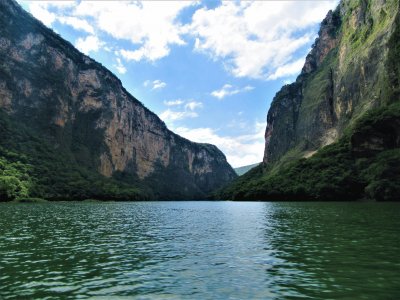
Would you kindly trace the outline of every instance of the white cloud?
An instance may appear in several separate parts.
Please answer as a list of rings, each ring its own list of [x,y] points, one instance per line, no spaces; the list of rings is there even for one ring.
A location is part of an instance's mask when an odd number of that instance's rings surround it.
[[[164,82],[160,80],[155,80],[153,81],[153,85],[152,89],[154,90],[157,89],[161,89],[165,87],[166,87],[167,84]]]
[[[165,88],[167,85],[166,83],[160,80],[155,80],[153,81],[147,80],[143,82],[143,86],[146,87],[151,86],[152,91],[153,90]]]
[[[88,55],[91,52],[97,52],[102,45],[104,45],[104,43],[103,42],[99,40],[97,36],[90,35],[85,38],[78,38],[75,43],[76,48],[80,50],[82,52]]]
[[[167,106],[178,106],[183,104],[185,102],[182,100],[178,99],[176,100],[164,101],[164,104]]]
[[[194,118],[198,117],[198,114],[196,112],[190,111],[173,111],[169,109],[165,110],[167,111],[162,112],[159,116],[164,122],[172,124],[171,123],[174,121],[181,120],[187,118]]]
[[[321,21],[329,9],[334,8],[338,1],[333,0],[329,1],[258,1],[246,2],[226,1],[214,9],[201,8],[194,12],[192,24],[188,25],[188,32],[196,37],[195,49],[208,54],[215,59],[221,59],[232,74],[237,77],[246,77],[268,79],[275,79],[287,74],[284,69],[277,73],[277,69],[282,65],[291,66],[290,72],[295,69],[294,64],[298,57],[294,58],[295,52],[311,41],[314,37],[315,25]]]
[[[112,51],[113,53],[113,48],[109,46],[105,46],[104,45],[103,50],[111,53]]]
[[[194,100],[189,100],[185,101],[185,100],[178,99],[176,100],[164,101],[164,105],[169,106],[180,106],[184,104],[185,104],[184,107],[185,110],[194,111],[197,109],[199,109],[203,108],[203,104],[202,102],[198,102]]]
[[[78,3],[74,1],[32,1],[29,5],[30,12],[37,18],[41,20],[45,25],[50,26],[57,20],[61,23],[69,25],[78,30],[93,34],[95,30],[103,33],[107,33],[117,40],[126,40],[131,42],[131,47],[120,49],[120,54],[124,59],[139,61],[143,59],[154,61],[169,55],[171,45],[184,45],[186,44],[182,37],[185,32],[185,27],[176,20],[178,16],[184,8],[195,5],[199,2],[193,1],[81,1]]]
[[[50,9],[51,8],[61,11],[67,8],[73,7],[75,5],[75,1],[18,1],[28,5],[30,13],[36,18],[43,22],[46,26],[51,27],[52,23],[58,18],[59,13],[51,12]]]
[[[135,50],[136,51],[125,50],[123,49],[119,51],[119,53],[125,60],[129,61],[133,60],[135,61],[139,61],[144,58],[145,53],[143,49]]]
[[[49,27],[50,27],[55,20],[56,18],[56,14],[52,13],[47,10],[47,4],[43,2],[32,2],[29,6],[29,10],[32,15],[36,18],[40,20],[43,24]]]
[[[304,59],[302,58],[298,60],[284,65],[277,68],[274,73],[268,76],[268,80],[273,80],[284,77],[292,76],[298,74],[301,70],[304,64]]]
[[[211,95],[219,99],[223,99],[224,97],[233,95],[244,92],[249,91],[254,89],[254,87],[250,86],[246,86],[243,88],[236,88],[233,86],[229,84],[225,84],[221,89],[211,92]]]
[[[94,34],[94,28],[85,20],[80,19],[75,17],[59,17],[58,20],[60,23],[69,25],[73,27],[74,29],[78,30],[82,30],[88,33],[93,34]]]
[[[168,85],[164,82],[160,80],[155,80],[153,81],[147,80],[143,82],[143,86],[146,87],[151,86],[151,88],[152,90],[161,89],[167,86]]]
[[[117,64],[115,65],[114,66],[120,74],[125,74],[127,71],[126,67],[123,65],[120,58],[115,59],[117,60]]]
[[[291,79],[287,79],[282,82],[284,83],[282,84],[287,85],[292,83],[296,80],[292,78]]]
[[[201,108],[203,107],[203,103],[194,101],[192,101],[185,104],[185,109],[187,109],[193,111],[197,109],[197,108]]]
[[[338,0],[327,1],[224,1],[217,7],[209,10],[205,7],[197,8],[189,24],[181,24],[177,18],[185,8],[198,5],[197,1],[79,1],[36,1],[28,2],[30,12],[49,27],[57,20],[76,29],[100,37],[105,33],[118,40],[125,40],[132,43],[116,49],[116,55],[128,61],[139,61],[143,60],[154,61],[168,56],[173,45],[186,45],[187,34],[195,38],[195,50],[206,53],[216,60],[221,60],[226,69],[237,77],[246,77],[271,80],[294,75],[302,63],[298,56],[306,54],[297,52],[315,38],[315,25],[321,21],[329,9],[334,8]]]
[[[174,111],[169,108],[160,114],[159,117],[171,127],[173,127],[173,122],[176,121],[189,118],[194,118],[198,117],[197,109],[203,108],[203,103],[192,100],[188,100],[186,101],[178,99],[179,100],[165,101],[164,100],[164,104],[168,106],[175,106],[179,109],[180,106],[181,111]],[[182,107],[183,103],[185,105]]]
[[[138,61],[144,59],[153,61],[169,55],[171,45],[184,45],[185,43],[181,36],[184,32],[184,27],[176,19],[179,14],[183,9],[196,3],[191,1],[101,1],[97,2],[87,1],[81,1],[72,14],[79,16],[91,17],[96,25],[98,29],[109,34],[116,39],[129,40],[132,44],[132,49],[123,49],[119,52],[124,59]]]
[[[234,137],[232,136],[223,136],[219,134],[217,130],[210,128],[200,128],[190,129],[186,127],[180,127],[173,129],[176,133],[192,141],[203,143],[210,143],[216,145],[226,156],[229,163],[234,167],[238,167],[256,163],[262,161],[265,143],[264,142],[265,123],[256,122],[251,133],[246,135],[242,135]]]

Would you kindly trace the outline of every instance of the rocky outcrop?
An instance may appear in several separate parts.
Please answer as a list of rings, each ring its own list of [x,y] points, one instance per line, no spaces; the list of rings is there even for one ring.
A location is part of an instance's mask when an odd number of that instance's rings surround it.
[[[232,180],[236,176],[222,152],[212,145],[193,143],[171,132],[159,118],[125,90],[118,78],[100,64],[76,50],[73,46],[22,10],[16,3],[10,0],[0,2],[0,108],[19,121],[27,124],[53,141],[55,147],[69,148],[78,162],[108,177],[125,172],[145,184],[148,180],[157,197],[162,198],[172,195],[177,197],[196,198],[204,197],[211,191]],[[167,187],[162,190],[158,190],[158,183]],[[181,185],[177,184],[181,179],[185,182]],[[174,177],[169,176],[173,171]]]
[[[334,11],[329,11],[327,15],[321,24],[317,39],[316,39],[311,51],[307,56],[301,74],[308,74],[316,70],[321,64],[330,51],[337,46],[338,41],[337,34],[341,24],[341,20],[340,15],[338,10]]]
[[[278,92],[274,98],[267,116],[266,140],[264,159],[265,164],[273,163],[285,158],[290,151],[290,157],[307,157],[322,147],[338,140],[343,134],[344,130],[369,109],[385,105],[398,100],[393,97],[393,91],[398,90],[397,69],[392,65],[399,65],[394,58],[390,64],[388,59],[396,47],[390,46],[391,38],[395,33],[398,26],[399,0],[378,1],[360,0],[342,0],[335,11],[330,11],[321,24],[319,35],[306,59],[302,72],[294,83],[285,86]],[[393,73],[387,70],[393,68]]]
[[[302,99],[302,91],[300,83],[292,83],[292,84],[284,86],[275,96],[268,114],[267,121],[267,126],[265,134],[265,140],[266,144],[263,162],[267,163],[275,161],[292,147],[293,147],[296,136],[296,126]]]
[[[366,157],[375,155],[383,151],[398,148],[400,148],[400,119],[396,117],[387,117],[375,121],[375,122],[368,124],[364,126],[363,130],[359,130],[353,133],[351,137],[351,149],[353,154],[357,157]]]
[[[330,12],[322,23],[319,35],[306,61],[302,71],[294,83],[285,86],[275,95],[267,117],[268,123],[265,136],[266,145],[263,163],[220,191],[216,197],[220,199],[245,200],[292,201],[352,201],[356,200],[399,201],[400,183],[400,17],[398,0],[342,0],[335,12]]]
[[[338,41],[338,32],[341,22],[338,11],[333,12],[329,11],[326,17],[322,23],[319,32],[319,37],[316,39],[311,51],[307,56],[301,74],[294,83],[285,86],[278,92],[274,98],[267,116],[267,125],[265,137],[266,144],[264,155],[264,163],[274,162],[285,154],[291,148],[296,147],[299,134],[299,130],[305,132],[306,138],[302,146],[305,150],[314,144],[307,128],[301,128],[298,120],[300,111],[304,97],[303,92],[306,87],[308,75],[314,72],[320,66],[332,49],[336,48]],[[324,74],[325,78],[322,86],[318,87],[325,94],[327,99],[321,104],[329,113],[317,116],[315,116],[315,122],[323,121],[327,123],[324,127],[331,127],[333,122],[332,100],[333,94],[332,88],[333,86],[332,70],[329,70],[329,74]],[[321,128],[314,128],[318,130]]]

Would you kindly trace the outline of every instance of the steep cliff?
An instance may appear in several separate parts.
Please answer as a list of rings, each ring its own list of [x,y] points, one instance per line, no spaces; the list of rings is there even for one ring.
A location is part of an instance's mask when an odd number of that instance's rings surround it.
[[[27,126],[39,138],[52,145],[54,151],[67,152],[70,162],[114,180],[144,187],[150,197],[161,198],[204,198],[209,192],[233,179],[236,175],[227,162],[225,156],[213,145],[193,143],[169,131],[162,121],[125,90],[119,79],[99,63],[82,54],[66,41],[24,11],[13,1],[0,1],[0,108],[7,114],[3,116],[21,126]],[[52,198],[50,194],[40,196]]]
[[[378,1],[356,0],[341,1],[336,11],[329,13],[321,25],[319,36],[315,42],[311,51],[307,57],[302,71],[295,83],[284,87],[275,97],[268,113],[266,136],[266,144],[264,158],[265,163],[278,161],[290,149],[295,149],[299,152],[299,156],[312,154],[316,150],[337,140],[342,134],[344,129],[356,119],[369,109],[383,105],[395,100],[389,82],[388,66],[389,40],[396,26],[396,17],[398,13],[398,0]]]
[[[400,66],[399,35],[399,0],[342,0],[335,11],[330,11],[321,24],[319,35],[307,57],[301,73],[294,83],[284,86],[275,96],[268,112],[263,165],[224,191],[223,196],[227,198],[241,198],[266,199],[277,198],[292,199],[302,195],[306,199],[323,199],[325,193],[301,187],[301,182],[286,180],[290,175],[285,176],[291,167],[297,168],[296,175],[301,178],[297,172],[300,168],[299,160],[317,155],[317,158],[310,159],[311,163],[327,157],[318,153],[327,145],[332,145],[329,149],[339,148],[350,155],[352,159],[348,166],[339,171],[332,171],[331,175],[322,180],[323,164],[313,169],[304,169],[304,173],[311,172],[310,176],[314,181],[307,182],[316,189],[319,183],[323,182],[327,192],[329,188],[329,182],[348,191],[348,198],[364,197],[366,189],[370,182],[366,178],[360,179],[362,170],[355,171],[351,169],[357,162],[356,152],[377,155],[379,151],[373,151],[374,147],[383,151],[398,147],[399,132],[396,126],[390,127],[388,123],[397,124],[399,115],[394,114],[389,117],[393,121],[375,122],[376,129],[360,129],[358,122],[368,122],[369,118],[366,114],[381,109],[397,112],[396,105],[400,102],[399,95]],[[360,190],[356,196],[349,192],[351,185],[358,186],[345,176],[359,178]],[[337,180],[342,174],[347,180],[335,182],[335,172]],[[343,161],[330,160],[331,163],[340,165]],[[298,191],[289,186],[298,185]],[[366,145],[370,145],[372,151],[368,151]],[[385,133],[381,128],[389,128]],[[337,145],[347,145],[344,149]],[[332,190],[331,195],[338,195]],[[339,197],[346,197],[343,192]]]

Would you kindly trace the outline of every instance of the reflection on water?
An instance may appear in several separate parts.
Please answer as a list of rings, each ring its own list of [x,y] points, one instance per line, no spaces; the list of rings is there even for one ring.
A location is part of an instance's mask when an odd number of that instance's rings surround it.
[[[63,298],[78,299],[94,298],[101,299],[158,299],[280,299],[284,298],[339,299],[400,299],[400,234],[400,205],[368,203],[244,203],[222,202],[134,202],[130,203],[68,203],[30,204],[0,204],[0,299],[40,298],[53,299]]]

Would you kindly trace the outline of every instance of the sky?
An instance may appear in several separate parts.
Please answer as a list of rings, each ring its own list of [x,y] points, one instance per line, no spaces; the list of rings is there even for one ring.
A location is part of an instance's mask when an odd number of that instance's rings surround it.
[[[317,36],[319,25],[329,10],[337,6],[339,0],[315,1],[160,1],[17,1],[34,16],[71,43],[82,52],[101,63],[116,75],[130,93],[161,118],[172,131],[195,142],[212,143],[222,150],[233,167],[238,167],[263,161],[264,137],[267,113],[274,95],[283,85],[294,81],[303,66],[305,58]]]

